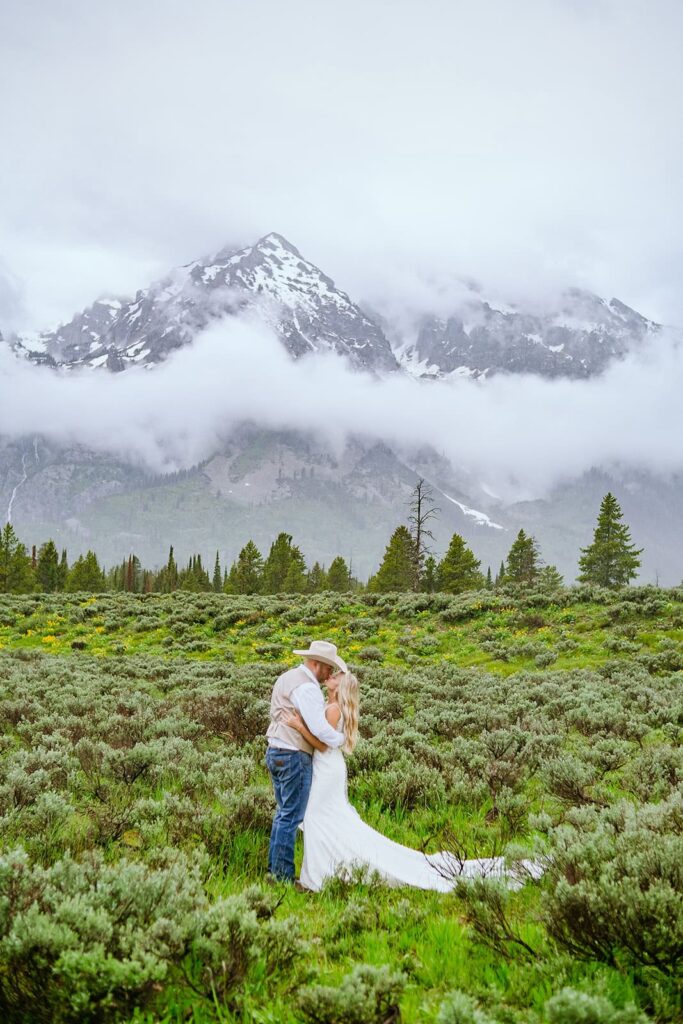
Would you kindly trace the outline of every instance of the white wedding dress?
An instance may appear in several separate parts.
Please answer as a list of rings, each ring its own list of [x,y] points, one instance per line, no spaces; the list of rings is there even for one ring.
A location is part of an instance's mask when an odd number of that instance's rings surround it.
[[[452,890],[459,881],[479,877],[504,878],[510,888],[518,888],[530,877],[539,877],[544,871],[538,862],[523,861],[515,868],[507,868],[503,857],[459,861],[447,852],[426,855],[420,851],[403,846],[378,832],[365,823],[348,800],[346,763],[342,750],[329,748],[324,752],[314,751],[312,786],[302,826],[304,837],[304,854],[300,877],[301,884],[313,891],[319,891],[326,880],[359,867],[378,873],[391,887],[404,885],[446,892]]]

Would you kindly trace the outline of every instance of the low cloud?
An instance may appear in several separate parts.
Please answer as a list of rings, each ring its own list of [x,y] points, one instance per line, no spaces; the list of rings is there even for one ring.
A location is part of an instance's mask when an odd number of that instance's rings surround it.
[[[231,318],[209,329],[154,370],[130,369],[118,375],[99,370],[60,373],[16,359],[6,346],[0,345],[0,436],[15,439],[39,434],[61,445],[83,444],[164,473],[189,467],[216,452],[236,426],[249,421],[268,428],[309,430],[338,448],[349,434],[380,438],[403,449],[429,444],[505,500],[544,495],[552,485],[595,466],[641,468],[665,475],[683,469],[683,407],[678,392],[683,370],[683,352],[673,335],[613,366],[602,377],[582,382],[502,375],[485,381],[420,382],[398,374],[384,381],[353,371],[336,355],[314,356],[293,363],[277,338],[258,320]]]

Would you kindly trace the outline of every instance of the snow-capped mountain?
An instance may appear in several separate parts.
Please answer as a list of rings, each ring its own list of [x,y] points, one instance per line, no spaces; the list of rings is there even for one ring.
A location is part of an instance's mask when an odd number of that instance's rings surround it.
[[[488,301],[474,292],[448,317],[425,316],[417,324],[411,336],[394,342],[395,353],[401,366],[413,375],[436,378],[462,375],[480,377],[499,372],[537,374],[548,377],[586,378],[600,373],[611,361],[622,357],[661,330],[661,326],[647,319],[615,298],[607,301],[588,291],[573,288],[565,291],[554,309],[541,313],[532,313],[498,302]],[[384,330],[392,336],[390,324]]]
[[[215,320],[248,311],[257,313],[275,330],[293,359],[311,352],[332,351],[347,358],[353,368],[380,374],[397,371],[428,379],[463,375],[481,377],[503,372],[579,378],[593,376],[661,331],[661,327],[614,298],[609,302],[588,291],[574,288],[565,291],[551,309],[536,313],[484,297],[475,286],[469,285],[448,316],[423,315],[409,332],[356,303],[282,236],[272,232],[245,249],[225,248],[213,256],[176,269],[132,298],[101,298],[57,330],[7,339],[17,353],[35,361],[63,367],[89,366],[120,370],[136,364],[151,368],[181,346],[191,344],[198,333]]]
[[[134,299],[101,299],[55,331],[14,340],[14,349],[34,360],[67,366],[84,365],[120,370],[135,364],[151,366],[165,359],[170,351],[190,343],[198,333],[216,319],[253,309],[275,330],[294,359],[314,351],[333,351],[347,358],[354,368],[382,372],[398,369],[391,347],[379,326],[366,316],[352,300],[280,235],[271,232],[253,246],[240,249],[225,248],[209,259],[195,261],[171,272],[167,277],[138,292]]]

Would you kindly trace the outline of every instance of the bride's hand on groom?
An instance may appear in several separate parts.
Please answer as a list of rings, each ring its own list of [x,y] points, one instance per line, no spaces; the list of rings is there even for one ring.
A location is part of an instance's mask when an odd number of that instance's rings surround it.
[[[306,727],[302,716],[298,713],[288,713],[284,719],[284,723],[288,726],[295,729],[300,732]]]

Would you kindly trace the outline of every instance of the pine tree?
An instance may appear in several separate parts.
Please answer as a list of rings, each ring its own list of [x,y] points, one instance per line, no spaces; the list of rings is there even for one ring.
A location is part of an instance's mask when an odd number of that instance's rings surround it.
[[[254,594],[259,593],[262,585],[263,557],[253,541],[249,540],[239,553],[238,558],[231,568],[227,583],[228,592],[236,594]]]
[[[158,572],[155,583],[155,590],[164,593],[169,593],[175,591],[178,587],[178,581],[179,575],[177,565],[175,560],[173,547],[171,544],[168,559],[166,565]]]
[[[66,549],[62,549],[59,567],[59,581],[58,590],[62,591],[65,590],[69,569]]]
[[[440,591],[456,594],[469,590],[480,589],[483,584],[483,578],[479,570],[480,564],[461,535],[453,533],[448,550],[438,567],[438,582]]]
[[[528,586],[537,580],[540,570],[540,555],[536,541],[534,537],[526,534],[521,528],[516,538],[512,545],[504,569],[503,582]]]
[[[128,592],[135,592],[135,575],[132,555],[129,555],[126,568],[125,589]]]
[[[222,577],[218,551],[217,549],[216,554],[212,584],[213,592],[220,593],[222,589]]]
[[[327,588],[328,590],[340,593],[348,592],[351,588],[351,580],[350,569],[342,556],[337,556],[332,562],[327,573]]]
[[[541,590],[546,591],[554,591],[562,587],[564,583],[563,577],[555,565],[547,565],[541,569],[538,575],[538,585]]]
[[[285,592],[302,592],[305,587],[305,561],[299,548],[293,544],[291,535],[281,532],[273,543],[263,568],[262,587],[263,593],[269,594]],[[295,589],[300,586],[302,591]]]
[[[66,589],[69,592],[102,592],[105,588],[105,576],[100,566],[96,554],[90,549],[85,556],[81,555],[76,561],[69,572]]]
[[[50,539],[41,546],[38,553],[36,564],[36,580],[40,590],[44,592],[51,593],[60,589],[60,576],[59,555],[55,543]]]
[[[180,590],[198,593],[203,592],[210,592],[212,589],[212,583],[207,572],[203,567],[200,554],[190,556],[186,569],[180,572],[178,578],[178,582]]]
[[[494,587],[501,585],[505,582],[505,566],[504,561],[501,561],[498,572],[496,575],[494,583]]]
[[[392,535],[377,573],[368,581],[368,589],[376,592],[409,591],[413,589],[415,577],[415,548],[413,538],[406,526],[399,526]]]
[[[284,593],[302,593],[306,592],[307,582],[306,564],[302,552],[294,545],[292,549],[292,554],[283,586]]]
[[[307,586],[306,588],[308,593],[320,593],[327,589],[327,575],[324,568],[316,561],[307,576]]]
[[[492,574],[490,564],[487,569],[486,579],[486,583],[485,585],[488,590],[492,589],[493,585]]]
[[[626,585],[636,576],[641,563],[639,556],[644,549],[637,549],[631,540],[630,531],[627,525],[621,521],[623,515],[619,504],[614,496],[608,492],[602,500],[592,543],[588,547],[581,549],[579,581],[610,588]]]
[[[426,593],[434,593],[438,588],[438,568],[436,560],[431,554],[426,559],[424,565],[424,570],[422,576],[422,591]]]
[[[13,593],[30,593],[34,586],[34,578],[31,568],[31,561],[24,544],[20,542],[11,523],[7,522],[0,535],[0,592]]]

